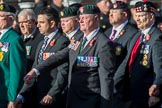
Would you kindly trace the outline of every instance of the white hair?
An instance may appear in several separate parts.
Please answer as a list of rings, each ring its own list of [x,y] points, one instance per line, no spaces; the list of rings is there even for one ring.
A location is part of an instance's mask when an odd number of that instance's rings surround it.
[[[18,19],[20,16],[27,15],[27,19],[30,20],[35,20],[36,22],[36,15],[34,11],[32,10],[34,9],[24,9],[20,11],[18,15]]]

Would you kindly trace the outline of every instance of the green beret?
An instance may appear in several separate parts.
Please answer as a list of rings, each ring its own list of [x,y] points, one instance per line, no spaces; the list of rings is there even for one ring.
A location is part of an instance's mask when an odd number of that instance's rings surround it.
[[[9,5],[5,3],[1,3],[3,4],[0,4],[0,11],[7,12],[11,12],[11,9]]]
[[[70,17],[73,16],[77,16],[77,13],[79,8],[75,7],[66,7],[68,8],[64,8],[62,11],[61,10],[59,14],[60,18]]]
[[[83,5],[83,6],[79,8],[78,14],[99,14],[100,12],[99,8],[95,5]]]

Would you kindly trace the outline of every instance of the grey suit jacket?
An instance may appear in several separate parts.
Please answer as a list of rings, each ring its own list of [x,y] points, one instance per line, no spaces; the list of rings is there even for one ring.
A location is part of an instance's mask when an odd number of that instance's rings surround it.
[[[50,66],[56,66],[64,60],[69,58],[69,65],[70,63],[69,70],[69,75],[68,79],[69,79],[68,83],[69,86],[67,103],[69,108],[105,108],[110,106],[111,107],[112,96],[113,90],[113,75],[115,71],[115,60],[114,51],[112,46],[112,42],[109,41],[103,33],[99,32],[98,32],[96,36],[94,38],[92,44],[89,43],[79,55],[80,45],[80,44],[82,40],[82,38],[81,38],[73,43],[73,45],[71,45],[67,48],[57,53],[53,56],[52,56],[41,64],[35,67],[37,69],[41,72],[42,71]],[[96,60],[92,60],[90,64],[92,64],[92,65],[85,65],[85,67],[81,67],[77,64],[78,60],[78,57],[82,57],[80,56],[85,57],[94,59]],[[87,64],[88,63],[84,62],[83,62],[83,66],[85,64],[84,63]],[[96,62],[94,66],[93,64],[94,62]]]

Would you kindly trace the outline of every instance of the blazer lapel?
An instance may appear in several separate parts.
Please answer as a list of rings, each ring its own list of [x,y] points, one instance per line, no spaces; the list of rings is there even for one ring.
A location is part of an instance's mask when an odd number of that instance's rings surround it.
[[[55,44],[60,35],[59,30],[56,35],[51,39],[45,50],[45,51],[49,51]],[[53,42],[52,43],[52,41],[53,41]]]
[[[80,54],[83,55],[85,55],[91,48],[92,47],[96,40],[97,36],[94,36],[90,41],[85,47]]]
[[[73,65],[76,59],[80,52],[81,43],[83,39],[83,35],[81,33],[80,35],[82,36],[79,36],[78,40],[75,40],[79,42],[79,45],[76,50],[71,49],[70,54],[70,58],[71,56],[70,61],[72,65]]]

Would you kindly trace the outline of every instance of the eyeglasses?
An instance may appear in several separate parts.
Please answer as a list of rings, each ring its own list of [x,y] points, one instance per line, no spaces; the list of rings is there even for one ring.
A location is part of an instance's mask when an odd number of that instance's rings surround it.
[[[24,24],[22,23],[26,24],[31,22],[31,20],[28,20],[24,21],[19,21],[18,24]]]

